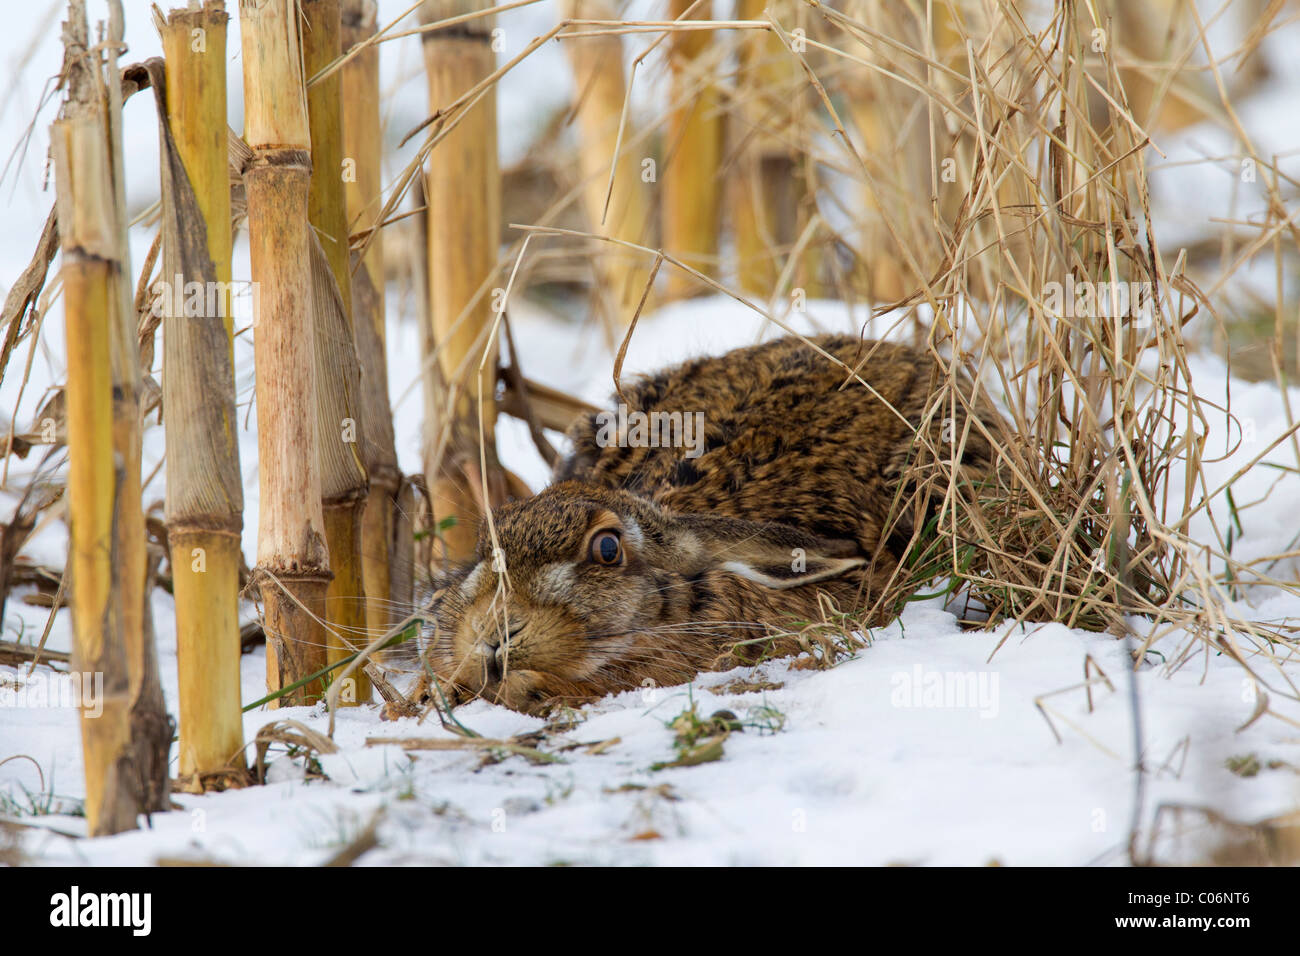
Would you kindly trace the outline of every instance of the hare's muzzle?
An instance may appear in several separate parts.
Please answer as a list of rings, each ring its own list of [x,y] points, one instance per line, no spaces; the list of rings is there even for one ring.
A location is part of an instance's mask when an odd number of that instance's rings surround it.
[[[505,673],[512,639],[523,629],[524,623],[511,620],[509,631],[503,634],[500,630],[491,628],[481,633],[469,653],[474,671],[482,675],[484,686],[500,683]]]
[[[484,684],[493,684],[499,682],[504,672],[505,662],[505,646],[493,644],[486,640],[479,640],[471,650],[470,654],[472,667],[475,672],[481,675]]]

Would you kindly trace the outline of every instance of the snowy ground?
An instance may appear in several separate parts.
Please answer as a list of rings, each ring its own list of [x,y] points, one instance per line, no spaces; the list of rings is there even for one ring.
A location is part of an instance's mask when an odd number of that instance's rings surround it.
[[[334,855],[380,812],[379,845],[361,863],[786,863],[1073,864],[1122,862],[1133,805],[1132,723],[1122,646],[1114,638],[1054,627],[963,633],[937,602],[921,602],[872,636],[872,645],[830,671],[791,670],[785,661],[733,673],[702,675],[692,686],[624,694],[583,709],[579,725],[539,745],[559,760],[539,766],[517,755],[494,761],[472,752],[405,753],[393,746],[365,747],[367,736],[452,736],[436,726],[381,722],[373,708],[344,711],[337,719],[338,753],[320,758],[327,780],[303,780],[302,760],[275,759],[268,786],[205,796],[177,795],[178,812],[155,816],[149,829],[93,841],[76,839],[85,821],[69,813],[23,813],[25,853],[46,864],[147,864],[165,856],[254,863],[313,864]],[[1253,686],[1237,663],[1201,650],[1172,674],[1165,666],[1191,638],[1175,633],[1162,638],[1138,677],[1148,777],[1142,824],[1165,802],[1210,806],[1240,821],[1268,818],[1300,807],[1300,705],[1270,691],[1271,712],[1238,732],[1257,709]],[[0,666],[0,757],[31,756],[0,763],[0,798],[12,814],[52,790],[54,811],[74,807],[84,794],[77,712],[71,708],[2,706],[28,678],[16,668]],[[527,375],[597,402],[611,391],[609,354],[590,330],[517,301],[510,308]],[[704,299],[643,320],[626,363],[627,373],[750,342],[771,332],[733,302]],[[1300,477],[1257,467],[1236,485],[1239,505],[1270,491],[1268,501],[1240,513],[1244,532],[1233,553],[1246,560],[1294,548]],[[38,125],[31,153],[2,183],[12,228],[0,235],[0,283],[9,283],[25,264],[50,198],[39,190],[48,110]],[[562,53],[553,46],[503,88],[502,141],[508,157],[521,155],[538,116],[568,96]],[[419,470],[419,406],[416,328],[401,318],[402,290],[390,287],[390,373],[398,444],[404,470]],[[1276,386],[1232,381],[1232,408],[1251,423],[1252,435],[1232,458],[1207,466],[1206,482],[1217,487],[1287,427]],[[703,718],[724,707],[752,725],[726,739],[722,759],[692,767],[650,768],[676,757],[669,722],[693,702]],[[0,111],[0,142],[17,143],[60,56],[48,38],[31,49],[31,64]],[[416,48],[396,43],[385,63],[385,89],[398,88],[386,118],[397,133],[424,117]],[[127,137],[135,155],[129,194],[137,207],[156,192],[156,148],[148,103],[127,106]],[[25,428],[46,387],[63,380],[61,314],[53,310],[36,353],[17,423]],[[456,712],[461,722],[487,738],[536,732],[542,721],[478,701]],[[174,620],[170,597],[159,591],[153,601],[164,687],[171,713],[177,713]],[[1300,597],[1255,588],[1233,610],[1244,618],[1300,625]],[[547,475],[522,426],[507,422],[501,429],[502,458],[536,488]],[[257,492],[255,409],[241,438],[246,494],[245,556],[255,556]],[[554,21],[552,2],[503,15],[508,56]],[[39,635],[47,614],[15,593],[5,611],[6,637]],[[67,533],[53,520],[24,551],[30,558],[62,567]],[[294,718],[322,732],[328,721],[318,708],[246,714],[246,740],[272,719]],[[800,326],[838,331],[853,327],[842,305],[812,303]],[[1226,396],[1229,383],[1220,362],[1197,358],[1192,367],[1202,396]],[[1190,136],[1155,183],[1177,194],[1180,158],[1224,151]],[[27,55],[27,38],[51,33],[35,13],[3,43],[8,63]],[[266,693],[261,651],[243,660],[243,698],[250,703]],[[1200,224],[1233,208],[1213,181],[1198,186]],[[147,19],[127,11],[134,57],[157,50]],[[251,349],[246,339],[237,343],[241,403],[252,399]],[[156,427],[146,435],[145,472],[161,459],[163,434]],[[1253,754],[1263,769],[1251,777],[1233,773],[1224,762]],[[1191,842],[1161,847],[1164,859],[1198,859],[1194,833]],[[0,393],[5,422],[18,399],[15,376],[6,375]],[[1089,657],[1114,685],[1080,689]],[[1207,449],[1222,450],[1229,434],[1224,419],[1212,420]],[[59,613],[49,646],[68,648],[69,619]],[[1266,663],[1256,670],[1273,690],[1286,691],[1286,679]],[[1296,465],[1287,443],[1267,459]],[[149,239],[141,232],[132,239],[137,264]],[[158,474],[147,499],[161,498],[166,474]],[[1295,140],[1294,124],[1264,124]],[[384,0],[382,20],[407,4]],[[1273,570],[1294,579],[1293,565]]]
[[[426,753],[409,758],[395,747],[365,748],[366,736],[446,735],[410,721],[382,725],[370,710],[342,713],[335,737],[343,750],[320,761],[331,781],[305,783],[288,769],[267,787],[207,796],[177,795],[182,811],[155,817],[152,829],[89,842],[51,833],[28,837],[27,851],[47,862],[138,864],[179,856],[243,863],[310,864],[330,857],[381,809],[380,848],[364,858],[366,863],[796,863],[1073,864],[1116,860],[1131,809],[1130,732],[1121,647],[1113,640],[1050,626],[1013,636],[991,662],[987,658],[1002,634],[963,634],[941,609],[919,606],[877,634],[873,646],[830,672],[789,671],[785,665],[702,677],[693,688],[663,689],[653,700],[630,692],[585,709],[580,727],[546,745],[616,741],[596,755],[580,747],[560,753],[565,762],[536,767],[517,756],[483,767],[478,753]],[[1224,759],[1253,751],[1266,761],[1300,759],[1293,730],[1271,721],[1233,735],[1250,714],[1238,666],[1218,657],[1168,678],[1155,669],[1141,673],[1153,802],[1205,802],[1251,818],[1294,807],[1298,784],[1293,772],[1269,771],[1244,779],[1224,769]],[[782,712],[786,728],[768,736],[748,730],[728,738],[721,761],[652,772],[651,764],[673,759],[672,735],[663,723],[684,709],[692,692],[703,714],[725,706],[742,718],[762,704]],[[72,710],[17,715],[30,751],[57,772],[61,790],[77,792],[76,718]],[[968,707],[931,707],[905,690],[919,668],[923,674],[981,673],[988,694]],[[1116,681],[1117,692],[1097,692],[1091,715],[1081,690],[1050,698],[1060,744],[1034,706],[1034,697],[1078,683],[1088,654]],[[478,701],[457,713],[466,726],[500,738],[536,729],[543,722]],[[739,675],[783,686],[745,694],[714,693]],[[245,664],[246,698],[260,693],[260,655]],[[300,707],[279,713],[324,730],[320,712]],[[76,833],[82,820],[50,817],[48,825]],[[271,715],[254,712],[245,721],[249,738]]]

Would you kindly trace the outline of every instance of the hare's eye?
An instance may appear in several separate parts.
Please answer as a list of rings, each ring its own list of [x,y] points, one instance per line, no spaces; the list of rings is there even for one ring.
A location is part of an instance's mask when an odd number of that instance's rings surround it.
[[[615,565],[621,561],[622,556],[620,536],[615,532],[606,530],[599,532],[592,537],[589,546],[589,559],[595,563],[605,565]]]

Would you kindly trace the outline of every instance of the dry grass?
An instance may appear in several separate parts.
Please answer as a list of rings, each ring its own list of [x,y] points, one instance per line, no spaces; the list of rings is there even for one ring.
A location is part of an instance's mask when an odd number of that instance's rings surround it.
[[[1232,560],[1232,528],[1216,524],[1216,541],[1192,541],[1187,529],[1220,489],[1207,487],[1201,460],[1214,406],[1198,396],[1187,361],[1186,326],[1214,320],[1214,306],[1186,270],[1183,256],[1169,263],[1155,235],[1145,164],[1151,136],[1130,110],[1126,87],[1109,47],[1095,51],[1093,29],[1111,30],[1066,5],[1041,29],[1032,32],[1010,4],[996,4],[982,30],[969,32],[955,19],[947,24],[967,59],[899,52],[894,41],[838,14],[831,21],[869,51],[868,60],[914,80],[930,111],[942,110],[954,134],[930,147],[935,157],[955,156],[960,200],[951,219],[932,215],[928,239],[908,246],[926,276],[889,316],[952,369],[930,412],[935,419],[960,420],[955,411],[976,401],[957,373],[965,368],[1005,410],[1008,427],[991,434],[1001,456],[996,476],[971,490],[958,487],[952,466],[969,435],[954,434],[947,448],[918,442],[914,477],[930,501],[940,503],[939,518],[916,535],[910,573],[901,576],[892,599],[901,600],[935,577],[951,576],[992,619],[1045,620],[1123,634],[1138,614],[1153,628],[1150,640],[1173,624],[1197,634],[1210,646],[1240,655],[1242,638],[1267,655],[1294,635],[1232,620],[1224,605],[1242,582],[1295,587]],[[1069,315],[1052,293],[1070,282],[1115,297],[1128,282],[1151,290],[1150,315]]]

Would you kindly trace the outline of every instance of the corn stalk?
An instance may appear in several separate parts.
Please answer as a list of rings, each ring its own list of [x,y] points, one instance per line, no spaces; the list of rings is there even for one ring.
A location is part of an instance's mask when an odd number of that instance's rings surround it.
[[[642,173],[642,158],[629,150],[629,130],[624,129],[620,144],[620,128],[627,92],[623,66],[622,37],[611,34],[563,41],[574,75],[576,116],[580,141],[579,164],[584,186],[583,200],[591,232],[635,243],[648,242],[651,210]],[[614,328],[630,321],[641,297],[644,283],[642,262],[634,252],[612,243],[599,243],[593,251],[597,271],[598,299]],[[618,19],[608,0],[563,0],[561,7],[565,18]]]
[[[264,605],[268,689],[275,692],[320,670],[326,664],[325,596],[331,576],[321,501],[321,479],[315,411],[317,404],[311,237],[308,219],[311,149],[300,40],[299,6],[295,0],[240,0],[240,21],[246,121],[245,138],[253,154],[244,170],[252,275],[255,291],[255,345],[260,507],[256,579]],[[279,699],[286,704],[305,703],[322,697],[323,689],[317,679]]]
[[[795,99],[806,93],[795,58],[771,31],[752,31],[740,36],[738,50],[738,80],[734,94],[736,102],[730,117],[728,153],[735,165],[729,199],[739,284],[743,290],[766,297],[773,296],[783,265],[783,256],[794,244],[798,227],[802,177],[795,147],[796,125]],[[768,0],[737,0],[737,17],[743,19],[763,19]],[[775,1],[772,7],[790,29],[792,3]]]
[[[344,160],[352,162],[352,174],[343,177],[348,225],[351,232],[376,231],[363,256],[352,260],[351,291],[355,339],[361,371],[362,461],[371,481],[361,528],[361,553],[366,603],[365,626],[371,636],[385,632],[395,620],[390,613],[391,603],[399,600],[391,569],[396,530],[395,499],[401,482],[388,394],[386,352],[384,251],[381,231],[377,229],[382,203],[382,133],[377,106],[380,100],[378,49],[373,45],[342,68]],[[345,0],[342,10],[342,45],[347,50],[374,34],[376,29],[376,3],[372,0]]]
[[[103,836],[135,827],[137,814],[167,807],[167,758],[173,726],[164,709],[152,638],[145,611],[146,556],[143,515],[140,506],[140,381],[131,301],[121,150],[121,84],[115,56],[122,37],[121,4],[111,3],[107,53],[90,49],[84,0],[72,0],[63,30],[67,98],[50,132],[56,174],[68,356],[67,404],[69,461],[68,490],[73,588],[74,668],[86,684],[81,713],[88,833]]]
[[[211,0],[202,8],[154,14],[166,57],[165,92],[156,78],[162,140],[163,282],[170,285],[169,307],[163,318],[167,484],[166,515],[176,612],[180,708],[179,778],[194,791],[240,781],[245,770],[241,711],[238,601],[243,501],[238,444],[233,361],[231,276],[232,236],[226,117],[226,40],[228,16],[221,0]],[[193,282],[203,291],[204,310],[198,315],[185,308],[183,292]]]
[[[315,345],[323,512],[333,577],[327,592],[328,662],[336,662],[367,643],[361,528],[368,487],[360,450],[365,430],[361,412],[360,373],[353,330],[347,212],[344,197],[344,181],[357,157],[343,156],[341,72],[337,71],[309,86],[307,95],[313,163],[308,214],[329,269],[313,268],[316,306]],[[341,55],[341,13],[339,0],[303,0],[305,73],[309,78]],[[363,672],[356,673],[356,687],[343,691],[341,702],[355,704],[370,700],[371,687]]]
[[[442,557],[461,561],[474,553],[477,517],[505,496],[505,478],[496,458],[495,437],[497,361],[494,352],[478,371],[487,345],[496,296],[491,284],[496,273],[500,224],[500,178],[498,170],[495,87],[489,87],[430,154],[426,179],[429,310],[441,377],[448,389],[432,432],[435,437],[426,469],[436,519],[442,526]],[[423,46],[431,111],[447,106],[492,72],[496,58],[491,46],[492,17],[482,17],[424,35]],[[425,0],[420,17],[427,23],[486,8],[482,0]]]
[[[670,34],[672,79],[671,94],[673,106],[668,125],[662,175],[663,247],[705,275],[715,275],[721,210],[721,184],[720,171],[723,129],[720,91],[711,76],[717,65],[710,31],[677,31]],[[674,268],[668,272],[667,296],[674,299],[703,290],[690,274]],[[693,6],[693,0],[671,0],[669,11],[673,18],[681,18]],[[710,18],[711,2],[704,0],[691,16],[705,21]]]

